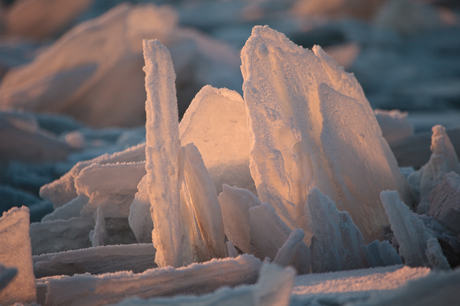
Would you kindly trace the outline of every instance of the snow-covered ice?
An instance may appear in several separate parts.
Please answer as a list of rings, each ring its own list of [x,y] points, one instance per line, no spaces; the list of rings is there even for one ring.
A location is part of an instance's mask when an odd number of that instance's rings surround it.
[[[0,263],[7,268],[17,268],[17,275],[6,288],[0,290],[0,303],[3,305],[8,305],[16,302],[21,303],[32,303],[36,301],[35,277],[33,273],[33,268],[31,242],[29,235],[29,211],[27,207],[18,208],[14,207],[6,213],[5,211],[0,219]]]
[[[400,199],[397,191],[382,191],[381,198],[386,213],[390,221],[391,227],[399,244],[399,253],[404,260],[405,264],[412,267],[423,266],[430,267],[434,269],[449,269],[449,265],[443,254],[440,246],[436,238],[430,230],[426,228],[424,224]]]
[[[180,203],[180,187],[182,180],[184,159],[179,137],[177,103],[175,84],[175,74],[169,51],[158,40],[143,40],[145,65],[144,70],[146,74],[145,83],[147,98],[145,105],[147,115],[146,130],[146,161],[147,183],[151,207],[151,213],[154,226],[152,234],[152,241],[157,250],[155,262],[161,267],[169,266],[178,267],[182,266],[183,260],[181,236],[182,230]]]
[[[246,103],[251,142],[250,163],[251,174],[255,182],[258,195],[262,202],[270,202],[284,222],[292,229],[298,227],[308,231],[304,218],[303,207],[308,193],[313,187],[317,187],[334,201],[340,209],[348,211],[363,235],[366,242],[382,238],[382,227],[389,224],[379,200],[379,192],[386,189],[398,190],[408,206],[412,204],[412,196],[408,185],[400,173],[395,159],[382,134],[371,108],[359,84],[353,76],[345,72],[319,47],[315,47],[312,52],[295,45],[282,34],[267,27],[256,26],[241,52],[244,98]]]

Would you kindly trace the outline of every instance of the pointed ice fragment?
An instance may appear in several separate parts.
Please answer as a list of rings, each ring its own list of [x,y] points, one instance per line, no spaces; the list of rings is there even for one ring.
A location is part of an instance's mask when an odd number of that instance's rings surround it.
[[[386,240],[382,241],[374,240],[373,242],[365,246],[365,255],[368,263],[370,267],[374,267],[396,265],[403,263],[395,248]]]
[[[146,74],[145,85],[147,94],[146,107],[147,118],[146,127],[146,160],[147,182],[151,207],[151,213],[154,226],[152,233],[152,241],[157,250],[155,262],[161,267],[169,266],[178,267],[183,264],[181,234],[182,236],[180,202],[180,189],[183,161],[180,154],[181,148],[179,136],[177,103],[175,85],[175,74],[169,52],[158,40],[143,40],[145,66],[144,70]]]
[[[246,189],[229,186],[225,184],[222,186],[223,190],[218,197],[222,213],[225,233],[228,239],[244,253],[250,253],[250,217],[249,208],[262,204],[253,193]]]
[[[20,208],[15,207],[4,213],[0,220],[0,263],[9,268],[13,267],[17,269],[17,275],[6,288],[0,291],[0,305],[9,305],[15,303],[22,303],[27,304],[36,302],[36,295],[35,278],[33,272],[33,268],[31,242],[29,235],[29,209],[24,206]]]
[[[364,248],[363,237],[348,213],[338,211],[334,202],[328,197],[324,195],[315,187],[309,193],[305,207],[305,213],[308,225],[314,236],[313,237],[311,248],[312,256],[312,272],[316,273],[366,268],[368,264],[364,254]]]
[[[420,179],[420,203],[417,209],[417,213],[422,214],[426,214],[429,209],[429,197],[433,189],[442,181],[444,174],[448,173],[452,171],[460,175],[460,167],[458,158],[451,142],[445,131],[444,127],[440,125],[437,125],[432,128],[433,133],[431,147],[432,154],[428,163],[419,170],[421,172]]]
[[[199,151],[193,143],[189,143],[185,147],[184,177],[188,190],[194,215],[204,242],[209,251],[211,258],[223,258],[227,256],[227,248],[225,242],[224,225],[222,219],[222,214],[216,191],[215,186],[204,164]]]
[[[150,202],[148,189],[147,182],[147,174],[141,180],[138,185],[138,191],[135,195],[133,202],[130,207],[130,211],[128,219],[130,227],[139,243],[152,243],[152,237],[153,223],[150,212]]]
[[[278,251],[273,261],[273,263],[283,267],[287,266],[292,262],[303,243],[303,239],[305,235],[304,231],[300,229],[296,229],[291,232],[287,240]],[[308,256],[308,254],[305,255]]]
[[[439,268],[443,269],[446,261],[439,244],[431,231],[426,228],[424,224],[400,199],[397,192],[393,191],[382,191],[381,198],[386,213],[390,221],[391,228],[399,244],[399,253],[404,260],[405,264],[413,267],[418,266],[429,266],[433,268]]]
[[[251,253],[262,260],[267,257],[271,259],[276,258],[278,252],[289,238],[291,231],[287,225],[279,218],[274,209],[267,203],[266,203],[253,207],[249,210],[250,216],[250,223]],[[292,262],[292,266],[297,270],[298,274],[310,273],[310,250],[306,244],[301,242]]]
[[[400,173],[395,159],[382,134],[371,108],[360,86],[354,76],[345,72],[319,47],[313,47],[314,53],[292,43],[283,35],[267,27],[256,26],[241,52],[244,98],[246,103],[251,141],[250,164],[251,173],[256,185],[258,195],[262,202],[268,202],[274,207],[281,218],[291,229],[299,227],[307,231],[303,207],[308,193],[314,187],[318,187],[335,201],[340,209],[348,211],[367,242],[381,238],[382,227],[389,224],[378,196],[381,190],[390,189],[398,190],[407,203],[411,205],[411,196],[409,187]]]
[[[249,169],[249,140],[245,105],[243,99],[237,92],[224,88],[218,89],[208,85],[201,89],[192,101],[179,125],[182,146],[188,143],[194,143],[200,151],[204,162],[215,184],[218,193],[222,192],[222,184],[233,185],[255,191],[255,187]]]
[[[444,175],[444,178],[432,192],[429,197],[430,201],[430,208],[428,212],[428,215],[432,216],[450,229],[455,231],[456,233],[460,233],[460,177],[457,173],[451,172]]]

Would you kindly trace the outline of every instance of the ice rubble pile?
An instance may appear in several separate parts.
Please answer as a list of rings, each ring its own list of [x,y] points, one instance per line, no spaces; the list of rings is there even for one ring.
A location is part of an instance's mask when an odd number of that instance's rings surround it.
[[[217,86],[226,85],[237,89],[241,83],[241,78],[238,74],[238,58],[235,51],[195,31],[178,27],[176,12],[169,6],[158,7],[152,4],[134,5],[124,3],[95,19],[84,22],[76,26],[66,33],[50,47],[41,53],[29,64],[9,70],[3,79],[0,87],[1,107],[43,112],[65,113],[94,126],[136,126],[145,124],[145,93],[143,85],[142,64],[142,38],[157,38],[170,48],[178,75],[179,101],[182,114],[196,91],[206,84]],[[147,24],[142,20],[151,20]]]
[[[450,269],[438,240],[445,227],[433,218],[421,218],[408,210],[412,203],[412,189],[422,192],[435,188],[440,176],[459,164],[442,127],[434,127],[432,159],[422,170],[413,173],[410,187],[401,174],[360,86],[352,75],[346,73],[317,46],[311,52],[295,45],[281,34],[266,27],[255,27],[242,52],[242,68],[244,80],[244,101],[236,92],[206,86],[196,97],[179,126],[174,73],[170,52],[156,40],[144,40],[146,107],[146,143],[123,151],[79,163],[60,179],[42,187],[40,195],[55,205],[55,211],[30,227],[33,261],[35,275],[46,276],[36,281],[38,302],[47,305],[61,304],[84,305],[121,302],[125,297],[136,296],[147,298],[183,293],[204,294],[226,285],[253,284],[259,276],[257,285],[223,290],[197,299],[203,303],[224,299],[249,300],[260,306],[266,300],[279,300],[284,306],[289,298],[294,272],[288,268],[284,270],[261,262],[267,257],[279,266],[293,265],[298,273],[335,271],[398,264],[402,263],[400,254],[408,265]],[[457,210],[452,201],[436,198],[434,193],[431,214],[449,225],[443,209]],[[383,227],[389,224],[394,232],[393,244],[399,247],[399,255],[388,241],[383,241]],[[215,114],[216,118],[207,123],[199,119]],[[129,269],[140,273],[125,272],[109,273],[120,269]],[[101,264],[108,255],[114,259],[105,265]],[[253,181],[249,180],[245,166],[249,166]],[[219,103],[228,110],[220,114]],[[122,305],[141,303],[133,299]],[[222,185],[219,196],[215,185]],[[281,283],[283,290],[273,291]],[[213,130],[218,121],[223,126]],[[241,144],[241,150],[230,147]],[[226,141],[219,140],[220,131]],[[208,164],[215,172],[207,172]],[[72,275],[86,272],[94,274]]]

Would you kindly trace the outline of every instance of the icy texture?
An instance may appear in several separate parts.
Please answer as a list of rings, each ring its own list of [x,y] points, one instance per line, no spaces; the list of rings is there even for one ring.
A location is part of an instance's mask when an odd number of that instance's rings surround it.
[[[291,305],[299,306],[302,305],[361,305],[359,301],[368,301],[370,296],[375,294],[377,300],[382,298],[381,292],[384,296],[388,296],[390,292],[402,287],[411,281],[418,279],[422,279],[430,274],[431,270],[428,268],[413,268],[401,265],[394,266],[344,271],[316,274],[312,274],[297,276],[291,299]],[[424,291],[418,291],[419,294]]]
[[[192,208],[203,240],[209,253],[209,259],[214,258],[223,258],[227,256],[227,247],[225,243],[224,225],[222,218],[221,210],[216,191],[215,186],[204,164],[199,151],[193,143],[190,143],[185,146],[184,153],[185,158],[184,169],[184,178],[187,186]]]
[[[234,258],[238,256],[238,252],[234,246],[231,241],[227,241],[226,244],[227,245],[228,257],[232,257]]]
[[[91,245],[94,247],[107,245],[108,236],[107,233],[106,226],[104,218],[104,215],[100,206],[97,209],[95,219],[95,225],[94,230],[93,230],[89,233],[89,237],[91,242]]]
[[[303,208],[308,193],[313,187],[317,187],[330,197],[340,208],[349,212],[367,242],[381,238],[382,226],[389,224],[379,199],[379,192],[386,189],[398,190],[409,206],[412,202],[410,188],[400,173],[395,158],[383,137],[372,110],[360,86],[353,75],[346,73],[317,45],[312,52],[295,45],[283,35],[267,27],[255,26],[241,53],[244,97],[246,103],[251,141],[250,164],[251,174],[255,182],[260,200],[271,204],[285,223],[291,228],[301,228],[307,231]]]
[[[364,254],[364,248],[363,237],[348,213],[338,211],[334,202],[328,197],[322,194],[318,188],[313,188],[308,195],[305,207],[305,213],[308,226],[313,235],[311,247],[312,259],[312,273],[319,273],[363,268],[367,268],[368,264]]]
[[[124,163],[145,161],[145,144],[140,144],[127,149],[123,151],[110,154],[104,154],[91,160],[79,162],[68,172],[59,179],[55,181],[45,185],[40,188],[40,196],[44,199],[48,200],[53,203],[54,207],[57,208],[62,206],[78,196],[75,186],[75,179],[83,169],[93,164],[99,164],[101,165],[113,163]]]
[[[57,112],[66,113],[94,126],[137,125],[145,121],[145,111],[144,107],[145,93],[142,89],[142,72],[141,42],[143,38],[157,38],[167,41],[168,36],[175,27],[177,18],[175,12],[169,7],[158,7],[151,5],[132,6],[126,3],[97,18],[78,25],[64,35],[53,45],[41,54],[31,63],[8,73],[2,81],[0,88],[1,103],[3,108],[10,107],[39,111]],[[139,20],[151,20],[150,24],[140,23]]]
[[[450,266],[446,258],[445,257],[437,239],[433,237],[434,238],[429,238],[426,242],[427,247],[426,250],[425,254],[428,258],[429,264],[432,268],[442,270],[450,270]]]
[[[429,198],[430,200],[430,208],[428,212],[428,215],[432,216],[438,220],[449,228],[457,233],[460,233],[460,177],[457,173],[452,172],[445,174],[443,179],[431,193]]]
[[[2,265],[0,265],[0,291],[3,289],[14,279],[17,274],[18,270],[15,268],[6,268]]]
[[[96,164],[91,165],[83,169],[75,179],[75,185],[78,195],[84,195],[89,198],[88,202],[82,209],[80,213],[82,217],[92,217],[98,208],[101,207],[103,213],[106,218],[128,218],[130,207],[133,201],[135,193],[137,192],[137,186],[142,178],[146,174],[145,167],[145,162],[138,162],[136,163],[126,163],[108,164],[104,165]]]
[[[194,264],[184,268],[174,269],[170,267],[164,268],[151,269],[139,274],[128,272],[121,272],[98,275],[79,275],[58,277],[47,280],[47,291],[45,305],[67,305],[71,306],[82,305],[91,305],[112,304],[121,301],[126,298],[136,296],[144,299],[159,296],[170,296],[178,294],[202,294],[211,292],[222,286],[234,286],[240,284],[250,284],[256,282],[259,269],[262,263],[251,255],[243,255],[236,258],[210,261],[204,264]]]
[[[18,272],[16,276],[7,287],[0,291],[0,304],[5,305],[12,304],[16,302],[21,303],[32,303],[36,301],[36,297],[35,278],[33,273],[32,252],[29,234],[29,211],[27,207],[16,208],[16,207],[4,213],[0,219],[0,263],[9,268],[15,267]]]
[[[222,187],[223,190],[218,197],[222,213],[225,234],[230,241],[244,253],[250,253],[250,219],[249,208],[262,204],[253,193],[246,189],[229,186],[225,184]]]
[[[180,195],[180,186],[182,179],[183,158],[181,154],[181,145],[179,137],[177,103],[175,85],[175,74],[169,52],[158,40],[143,41],[145,65],[144,70],[146,74],[145,83],[147,98],[145,105],[147,115],[146,130],[146,160],[147,182],[151,207],[151,213],[154,226],[152,233],[152,241],[157,250],[155,262],[161,267],[169,266],[178,267],[182,265],[182,257]]]
[[[98,274],[121,271],[131,271],[134,273],[140,273],[148,269],[156,267],[154,260],[155,250],[152,244],[137,244],[95,247],[41,255],[33,257],[34,267],[34,275],[38,278],[55,275],[68,275],[88,273],[93,274]]]
[[[305,235],[304,231],[300,229],[296,229],[291,232],[287,240],[278,251],[273,261],[277,265],[284,267],[288,266],[292,262],[300,248],[301,248],[303,243],[303,239]],[[304,254],[307,256],[309,254]]]
[[[260,270],[258,280],[256,284],[247,286],[241,286],[234,288],[223,287],[219,289],[215,292],[204,296],[180,296],[172,298],[160,298],[147,300],[133,299],[129,299],[117,305],[123,306],[136,305],[149,305],[153,306],[168,305],[189,305],[200,306],[223,305],[227,306],[234,305],[261,306],[285,306],[289,305],[290,296],[294,282],[295,272],[291,268],[283,269],[273,264],[264,263]]]
[[[129,220],[129,224],[136,238],[139,243],[152,243],[152,237],[153,223],[150,212],[150,202],[148,189],[147,182],[147,176],[144,176],[139,183],[138,187],[138,191],[135,195],[133,202],[130,207],[130,211],[128,219]]]
[[[208,85],[200,90],[191,103],[179,125],[179,129],[182,146],[192,142],[199,149],[206,167],[214,181],[218,193],[222,192],[222,184],[249,189],[255,193],[255,187],[249,169],[249,140],[245,105],[243,99],[237,92],[224,88],[218,89]]]
[[[420,306],[443,305],[457,305],[460,297],[458,288],[460,287],[460,270],[458,269],[452,272],[439,271],[431,273],[426,276],[409,282],[405,285],[391,292],[382,292],[382,294],[377,294],[373,296],[369,300],[364,303],[359,303],[358,306]]]
[[[368,263],[370,267],[388,266],[393,265],[398,265],[403,263],[395,248],[386,240],[382,241],[382,242],[376,240],[371,243],[365,246],[365,255]]]
[[[404,260],[405,264],[413,267],[418,266],[428,266],[437,269],[443,269],[446,261],[439,244],[431,231],[426,228],[421,220],[401,201],[397,192],[393,191],[382,191],[381,198],[386,213],[390,221],[391,228],[399,244],[399,253]],[[428,244],[428,239],[435,239],[435,241],[431,240]]]
[[[429,209],[429,197],[433,189],[442,181],[444,174],[448,173],[452,171],[460,175],[460,167],[458,158],[451,142],[443,126],[437,125],[432,128],[433,133],[432,137],[431,148],[432,154],[428,163],[421,168],[418,173],[416,172],[408,178],[417,181],[416,178],[420,178],[420,185],[419,189],[420,193],[420,203],[417,209],[417,213],[422,214],[426,214]]]
[[[287,225],[279,218],[274,209],[267,202],[249,209],[250,217],[250,231],[251,253],[262,260],[266,258],[275,259],[279,250],[286,242],[291,234],[291,231]],[[292,262],[292,266],[297,270],[298,274],[310,273],[310,250],[307,245],[301,242],[295,255]],[[283,257],[282,253],[279,257]]]
[[[389,111],[377,109],[374,110],[374,114],[382,131],[382,136],[386,139],[388,143],[399,141],[404,139],[414,134],[414,127],[410,121],[408,120],[408,116],[407,112],[402,112],[398,110],[393,110]]]
[[[89,219],[79,217],[75,217],[67,220],[57,220],[41,223],[32,223],[30,226],[30,236],[32,244],[32,253],[35,255],[46,253],[51,253],[77,249],[90,247],[91,243],[89,237],[89,233],[94,227],[94,222],[93,218]]]

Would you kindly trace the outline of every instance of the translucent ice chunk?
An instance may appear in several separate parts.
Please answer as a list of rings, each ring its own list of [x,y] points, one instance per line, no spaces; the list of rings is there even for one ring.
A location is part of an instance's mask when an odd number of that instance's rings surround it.
[[[182,146],[188,143],[194,143],[200,151],[204,162],[215,184],[218,193],[222,192],[222,184],[250,189],[255,192],[254,183],[249,172],[249,140],[244,100],[237,92],[224,88],[218,89],[208,85],[201,89],[192,101],[179,126]]]
[[[83,169],[93,164],[102,164],[136,162],[145,161],[145,144],[139,144],[123,151],[110,154],[105,154],[91,160],[78,162],[73,168],[59,179],[43,186],[40,189],[40,197],[53,203],[55,209],[60,207],[77,197],[77,194],[75,186],[75,179]]]
[[[222,214],[216,191],[215,186],[204,164],[199,151],[195,145],[190,143],[185,146],[184,178],[187,186],[192,208],[203,240],[209,252],[210,258],[223,258],[227,256],[227,248],[225,242],[224,225],[222,219]]]
[[[429,198],[430,200],[430,208],[427,214],[432,216],[457,233],[460,233],[460,177],[457,173],[451,172],[446,174],[445,174],[443,179],[431,193]]]
[[[395,159],[381,132],[372,110],[360,86],[354,76],[345,72],[319,47],[315,46],[312,52],[292,43],[282,34],[267,27],[255,26],[241,53],[244,97],[246,103],[251,142],[250,169],[261,201],[270,203],[285,223],[291,228],[301,228],[308,232],[303,207],[309,192],[313,187],[318,187],[335,202],[340,209],[348,211],[367,242],[381,238],[382,228],[389,223],[379,200],[379,192],[386,189],[398,190],[409,206],[413,199],[407,183],[400,173]]]
[[[225,234],[230,241],[244,253],[250,253],[250,217],[249,208],[262,204],[253,193],[246,189],[229,186],[225,184],[222,186],[223,190],[218,196],[223,218]]]
[[[143,40],[145,66],[144,70],[146,74],[145,85],[147,96],[145,107],[147,115],[146,130],[146,160],[147,182],[151,207],[151,214],[154,226],[152,233],[152,241],[157,250],[155,262],[161,267],[169,266],[178,267],[183,263],[181,234],[180,185],[182,181],[183,159],[181,152],[181,145],[179,137],[177,103],[175,84],[175,74],[169,52],[158,40]]]
[[[426,214],[429,209],[429,197],[433,189],[442,181],[444,174],[448,173],[452,171],[460,175],[460,167],[458,157],[448,136],[445,131],[444,127],[440,125],[437,125],[432,128],[433,133],[431,147],[432,154],[428,163],[419,170],[421,172],[420,179],[420,203],[417,209],[417,213],[422,214]]]
[[[152,243],[152,237],[153,223],[150,212],[150,202],[147,183],[147,176],[144,176],[141,180],[138,185],[138,191],[135,195],[133,202],[130,207],[130,211],[128,219],[129,220],[129,224],[136,238],[139,243]]]
[[[271,259],[275,259],[279,250],[289,238],[291,231],[287,225],[279,218],[274,209],[267,203],[266,203],[250,208],[250,230],[251,252],[257,257],[263,260],[267,257]],[[299,274],[310,273],[310,250],[306,244],[301,241],[299,248],[294,257],[291,265],[296,269]],[[281,258],[284,254],[280,254],[280,259],[284,264],[284,262]],[[297,238],[297,233],[292,237]],[[280,252],[285,253],[285,249]]]
[[[89,166],[82,170],[79,175],[75,178],[75,185],[78,195],[83,194],[89,198],[88,202],[84,205],[80,213],[81,217],[93,217],[93,215],[100,206],[106,218],[127,218],[129,215],[129,210],[134,198],[134,196],[137,191],[137,186],[142,178],[146,173],[145,166],[145,162],[137,162],[135,163],[128,163],[106,164],[105,165],[95,164]]]
[[[365,253],[367,261],[370,267],[386,266],[402,264],[403,263],[395,248],[386,240],[382,241],[382,242],[376,240],[371,243],[365,246]]]
[[[29,209],[24,206],[20,208],[15,207],[4,213],[0,220],[0,263],[9,268],[13,267],[17,269],[17,275],[6,288],[0,291],[0,304],[5,305],[9,305],[15,303],[32,303],[36,301],[36,297],[35,278],[33,273],[32,252],[29,234]]]
[[[309,193],[305,207],[305,213],[308,225],[313,235],[311,247],[312,257],[312,272],[316,273],[356,269],[363,268],[367,268],[368,264],[364,254],[364,247],[363,238],[360,232],[347,212],[340,212],[336,207],[335,203],[328,197],[322,194],[318,188],[313,188]]]
[[[381,195],[381,199],[390,222],[394,234],[399,244],[399,253],[404,260],[405,264],[411,266],[428,266],[435,268],[443,269],[446,261],[440,246],[433,234],[425,227],[423,223],[400,199],[397,192],[393,191],[382,191]]]

